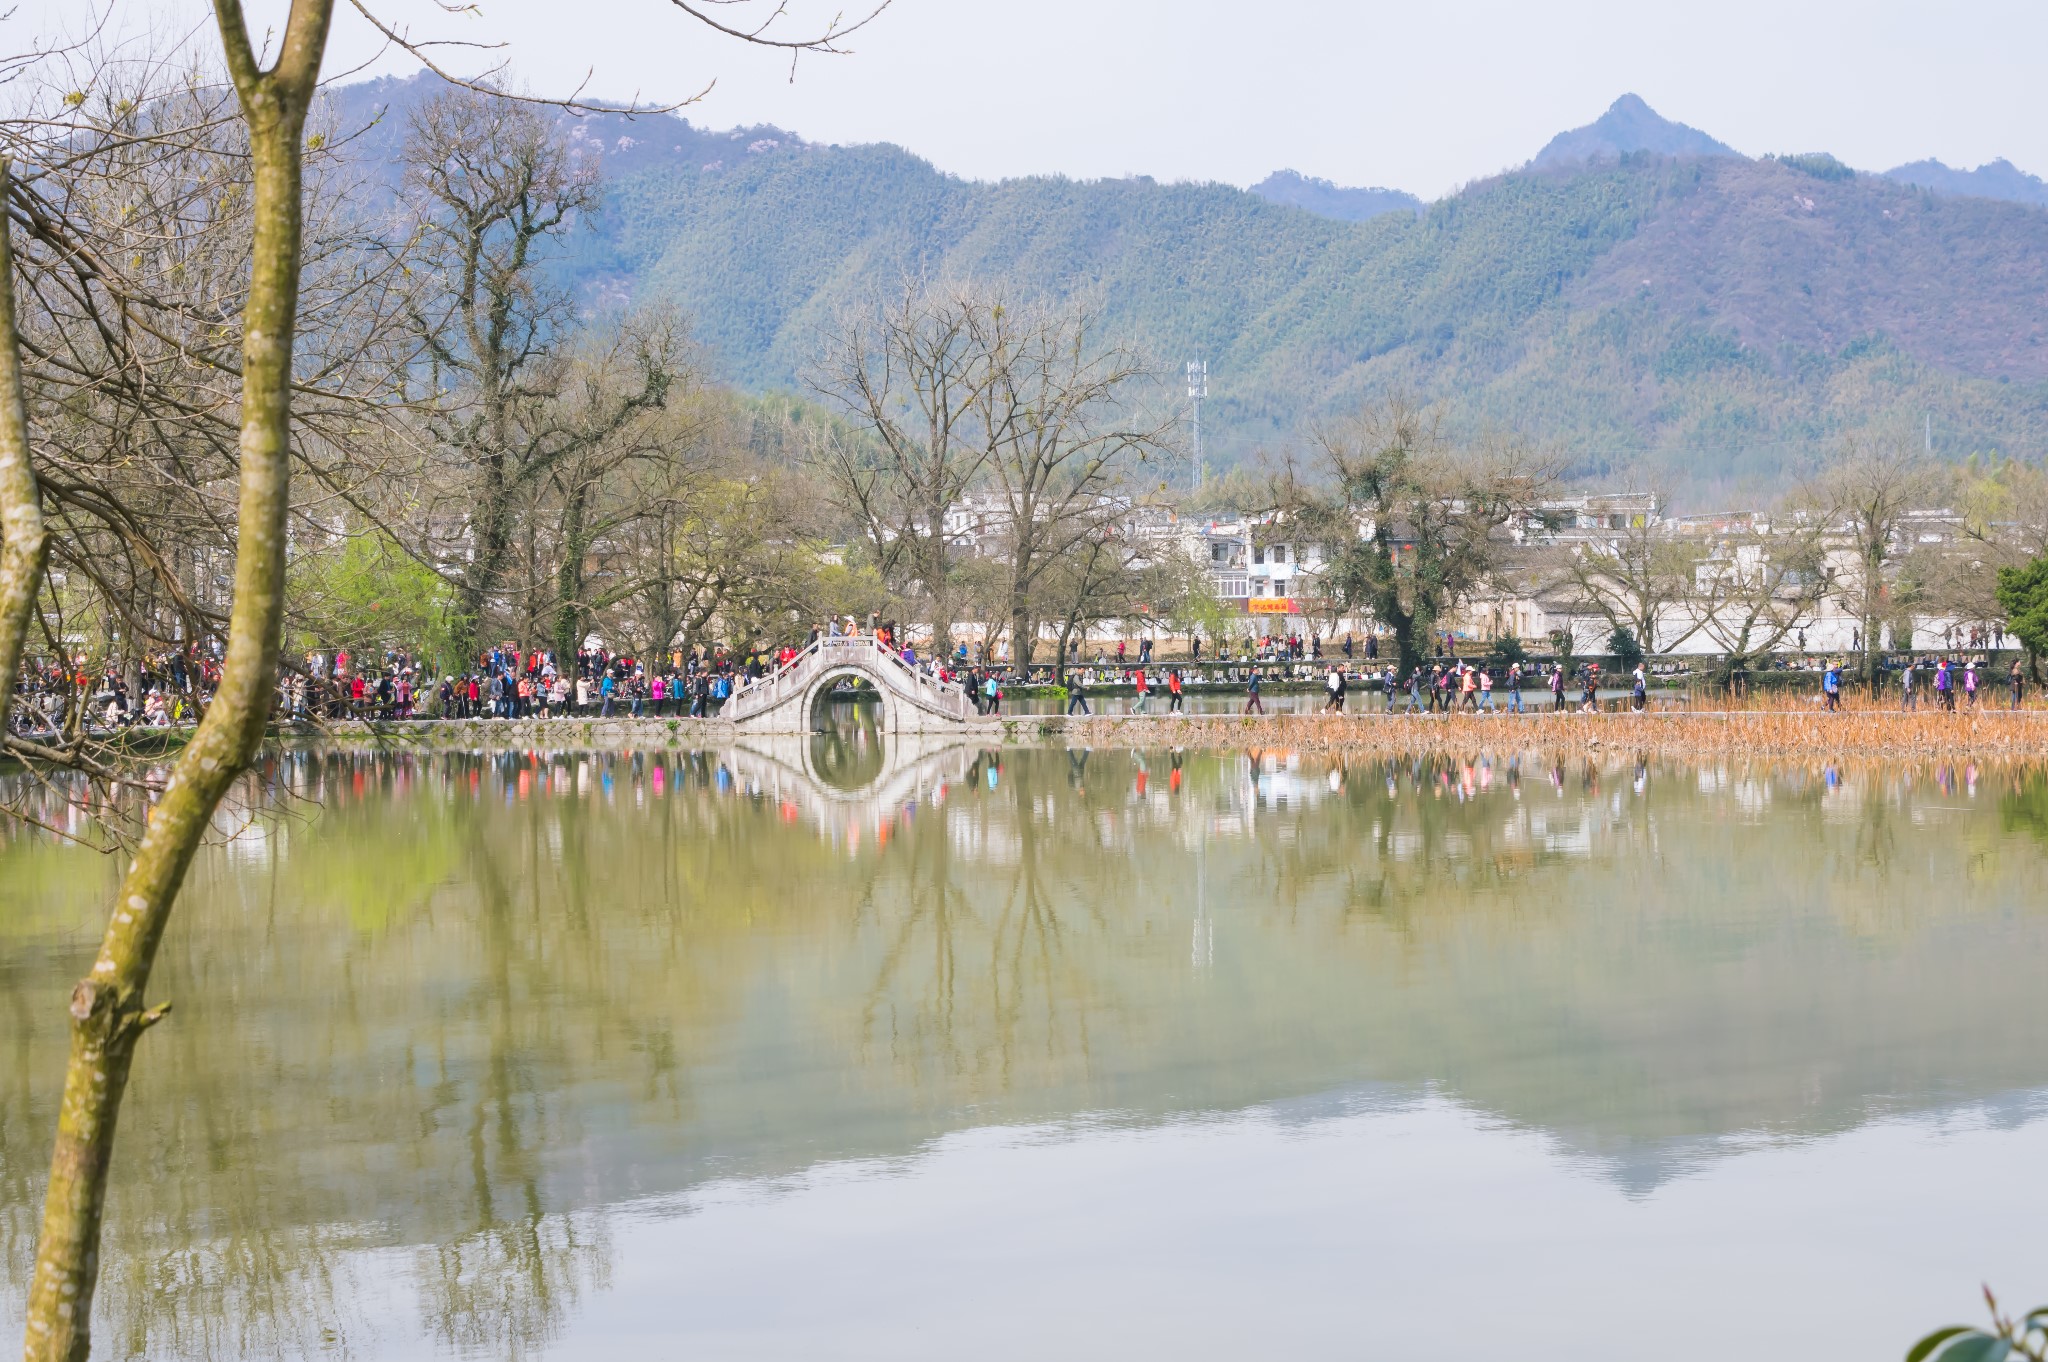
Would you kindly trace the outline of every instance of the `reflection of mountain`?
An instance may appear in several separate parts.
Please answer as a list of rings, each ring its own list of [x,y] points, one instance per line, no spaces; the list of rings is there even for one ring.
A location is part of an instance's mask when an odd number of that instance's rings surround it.
[[[422,1291],[449,1313],[449,1339],[501,1352],[547,1333],[606,1267],[605,1208],[727,1177],[777,1177],[829,1158],[910,1153],[952,1129],[1100,1114],[1137,1122],[1258,1105],[1302,1124],[1430,1090],[1546,1134],[1620,1186],[1640,1192],[1752,1141],[1810,1139],[1886,1112],[1994,1102],[2020,1120],[2048,1081],[2048,1057],[2010,1011],[2048,964],[2038,845],[2001,822],[1998,781],[1963,777],[1948,792],[1901,778],[1592,767],[1314,767],[1275,756],[1014,750],[939,754],[903,795],[851,801],[747,754],[305,760],[282,773],[322,805],[285,811],[260,839],[207,861],[164,952],[161,984],[179,1020],[152,1037],[124,1128],[114,1253],[127,1305],[170,1318],[246,1300],[297,1309],[298,1291],[341,1282],[347,1250],[418,1243]],[[99,863],[14,847],[0,854],[0,974],[12,1044],[0,1067],[0,1222],[22,1227],[47,1132],[70,951],[54,945],[98,911]]]

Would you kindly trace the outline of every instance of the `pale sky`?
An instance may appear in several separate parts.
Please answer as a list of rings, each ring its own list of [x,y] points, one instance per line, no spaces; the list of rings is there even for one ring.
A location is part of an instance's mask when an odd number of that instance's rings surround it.
[[[953,173],[984,179],[1039,173],[1252,182],[1283,166],[1351,185],[1387,185],[1430,197],[1528,159],[1554,132],[1590,121],[1623,91],[1750,154],[1823,150],[1868,170],[1929,156],[1970,167],[1999,156],[2048,175],[2048,85],[2039,70],[2048,42],[2045,0],[1856,0],[1694,0],[1476,0],[1431,4],[1325,0],[898,0],[851,42],[852,56],[802,58],[792,85],[787,60],[716,37],[661,0],[480,0],[476,16],[448,17],[433,0],[368,0],[375,11],[419,35],[502,41],[513,79],[537,93],[565,93],[585,78],[597,96],[672,101],[717,85],[686,117],[712,127],[771,122],[819,142],[895,141]],[[209,22],[203,0],[107,0],[121,25],[149,15],[168,32]],[[85,0],[28,0],[3,27],[15,43],[76,23]],[[336,72],[376,50],[366,24],[344,8],[329,69]],[[790,0],[790,31],[829,19],[843,0]],[[721,15],[767,14],[771,0],[735,0]],[[253,14],[281,19],[286,0],[248,0]],[[473,72],[489,58],[448,50],[445,60]],[[417,69],[402,53],[377,63],[378,72]]]

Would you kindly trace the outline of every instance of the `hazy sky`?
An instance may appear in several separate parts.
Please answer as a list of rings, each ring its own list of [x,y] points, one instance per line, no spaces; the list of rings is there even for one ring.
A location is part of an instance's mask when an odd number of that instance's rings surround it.
[[[2048,85],[2038,71],[2048,43],[2045,0],[1856,0],[1633,0],[1468,0],[1430,5],[1363,0],[899,0],[851,42],[853,56],[802,59],[792,85],[786,60],[713,36],[661,0],[480,0],[479,16],[447,17],[432,0],[371,0],[372,7],[418,34],[502,41],[514,78],[535,92],[564,92],[590,72],[593,93],[674,101],[717,81],[688,118],[714,127],[770,121],[820,142],[894,141],[961,175],[988,178],[1053,171],[1085,178],[1131,174],[1249,183],[1282,166],[1356,185],[1389,185],[1429,196],[1527,159],[1554,132],[1592,120],[1620,93],[1634,90],[1665,116],[1698,126],[1746,153],[1824,150],[1869,170],[1931,155],[1967,167],[2001,155],[2036,173],[2048,173]],[[169,32],[206,22],[200,0],[119,0],[121,23],[152,11]],[[29,0],[6,28],[48,33],[75,21],[83,0]],[[375,51],[364,22],[343,11],[330,72]],[[791,31],[830,17],[843,0],[791,0]],[[249,0],[253,13],[281,18],[286,0]],[[450,50],[447,62],[475,71],[487,58]],[[721,13],[767,12],[769,0],[741,0]],[[403,56],[378,63],[380,72],[416,69]]]

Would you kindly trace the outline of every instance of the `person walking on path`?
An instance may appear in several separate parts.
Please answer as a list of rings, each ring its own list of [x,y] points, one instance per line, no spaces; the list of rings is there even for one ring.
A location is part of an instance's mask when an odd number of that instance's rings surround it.
[[[1079,672],[1070,675],[1068,679],[1068,691],[1069,697],[1066,714],[1072,716],[1077,710],[1084,714],[1091,714],[1086,694],[1085,684]]]
[[[1837,664],[1830,662],[1822,674],[1822,689],[1827,711],[1832,712],[1838,711],[1840,695],[1840,672]]]
[[[1901,673],[1901,711],[1917,711],[1917,668],[1915,660],[1909,655],[1905,660]]]
[[[1565,677],[1562,661],[1554,661],[1549,679],[1549,689],[1553,698],[1553,712],[1562,712],[1564,703]]]
[[[1493,693],[1494,689],[1494,680],[1490,667],[1478,667],[1479,695],[1479,709],[1488,712],[1495,712]]]
[[[1338,666],[1331,666],[1326,681],[1326,710],[1341,713],[1345,711],[1346,683],[1342,668]]]
[[[987,715],[999,716],[1002,694],[1000,685],[996,672],[992,669],[983,680],[983,691]]]
[[[1966,663],[1963,678],[1963,689],[1968,708],[1973,712],[1977,706],[1979,680],[1976,661],[1973,657]]]
[[[1135,696],[1133,713],[1146,714],[1149,697],[1149,682],[1145,668],[1141,666],[1134,674]]]
[[[2021,662],[2016,659],[2012,662],[2009,674],[2009,683],[2012,709],[2016,711],[2021,708],[2023,696],[2023,674]]]
[[[1168,690],[1169,694],[1168,713],[1183,713],[1183,683],[1180,669],[1176,668],[1168,672]]]
[[[1522,687],[1523,679],[1521,664],[1517,661],[1510,664],[1507,676],[1510,712],[1517,714],[1523,713]]]
[[[1248,679],[1248,697],[1243,713],[1249,714],[1255,711],[1263,715],[1265,713],[1261,697],[1261,677],[1258,669],[1254,667],[1250,671]]]
[[[1953,712],[1955,707],[1954,687],[1949,658],[1943,657],[1936,666],[1934,681],[1938,707],[1947,712]]]
[[[1639,662],[1633,672],[1632,697],[1632,707],[1635,712],[1641,713],[1646,709],[1647,697],[1647,679],[1644,664]]]

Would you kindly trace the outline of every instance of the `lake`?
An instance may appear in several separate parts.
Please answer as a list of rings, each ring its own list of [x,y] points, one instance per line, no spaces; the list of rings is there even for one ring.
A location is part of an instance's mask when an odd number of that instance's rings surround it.
[[[177,1010],[144,1044],[121,1129],[97,1353],[125,1357],[920,1359],[1371,1357],[1494,1351],[1520,1358],[1894,1357],[1935,1324],[1977,1318],[1982,1281],[2022,1309],[2048,1300],[2048,1054],[2039,1007],[2048,968],[2048,780],[2013,768],[1645,765],[1627,758],[1347,764],[1278,752],[1003,749],[887,744],[856,723],[833,735],[698,752],[419,755],[286,751],[192,875],[151,990]],[[0,1324],[17,1334],[63,1053],[64,997],[89,962],[117,866],[108,857],[13,828],[0,845]]]

